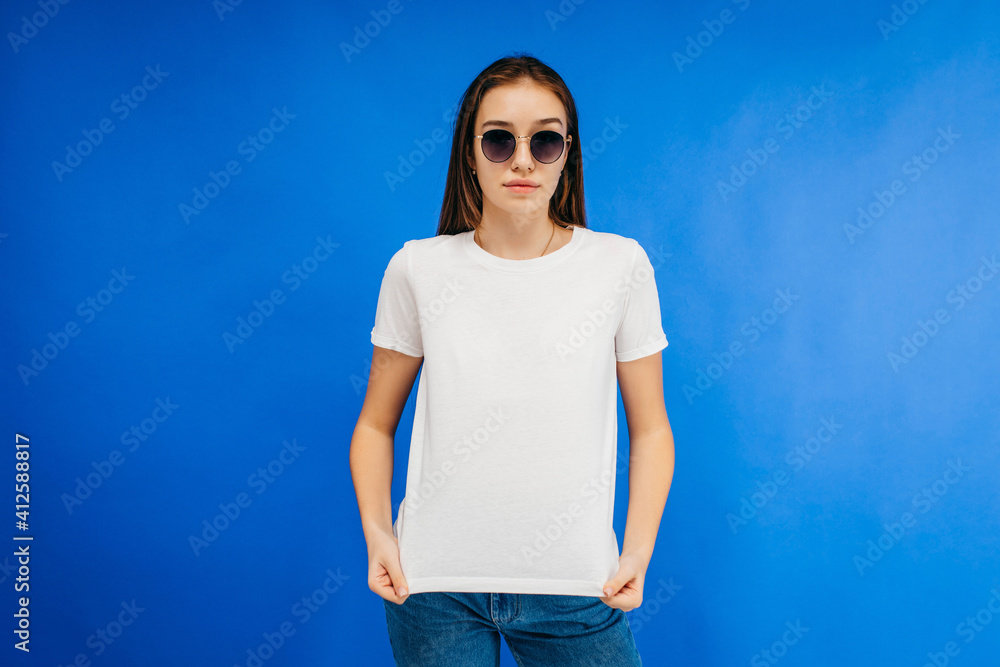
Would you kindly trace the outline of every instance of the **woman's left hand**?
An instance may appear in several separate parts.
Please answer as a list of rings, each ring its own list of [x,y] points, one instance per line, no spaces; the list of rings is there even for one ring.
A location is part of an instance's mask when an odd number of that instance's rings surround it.
[[[601,601],[611,607],[629,611],[640,606],[642,601],[642,594],[645,574],[648,563],[638,556],[630,554],[622,554],[619,558],[619,567],[616,575],[604,585],[603,589],[606,593],[610,589],[610,594],[600,597]]]

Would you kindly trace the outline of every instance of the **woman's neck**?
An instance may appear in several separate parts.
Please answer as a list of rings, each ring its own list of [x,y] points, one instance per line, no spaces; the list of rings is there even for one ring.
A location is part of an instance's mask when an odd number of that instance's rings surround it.
[[[474,239],[485,250],[491,254],[506,259],[520,260],[536,258],[552,252],[565,244],[572,232],[554,223],[550,218],[543,222],[535,221],[519,224],[482,221],[474,233]]]

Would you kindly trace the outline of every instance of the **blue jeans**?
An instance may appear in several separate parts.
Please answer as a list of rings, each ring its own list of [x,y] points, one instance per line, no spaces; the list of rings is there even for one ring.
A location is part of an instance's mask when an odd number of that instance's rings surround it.
[[[520,667],[590,666],[613,667],[641,667],[641,662],[625,612],[608,606],[597,597],[568,595],[446,592],[412,593],[401,605],[383,599],[390,641],[396,664],[400,667],[497,667],[500,663],[501,633]]]

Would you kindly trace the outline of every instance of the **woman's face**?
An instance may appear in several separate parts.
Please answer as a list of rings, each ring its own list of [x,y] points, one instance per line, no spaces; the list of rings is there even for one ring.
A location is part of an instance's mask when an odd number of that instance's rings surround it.
[[[537,161],[530,151],[529,139],[517,139],[515,152],[506,161],[499,163],[489,161],[482,152],[481,139],[473,139],[473,151],[477,178],[483,193],[484,218],[489,208],[526,218],[548,217],[548,204],[558,185],[571,143],[565,143],[561,156],[554,162],[548,164]],[[529,136],[540,130],[553,130],[567,137],[567,121],[565,111],[559,98],[550,91],[528,80],[515,85],[499,86],[488,91],[483,97],[475,120],[473,135],[482,135],[488,130],[496,128],[508,130],[518,137]],[[530,181],[538,186],[521,192],[507,184],[516,178]]]

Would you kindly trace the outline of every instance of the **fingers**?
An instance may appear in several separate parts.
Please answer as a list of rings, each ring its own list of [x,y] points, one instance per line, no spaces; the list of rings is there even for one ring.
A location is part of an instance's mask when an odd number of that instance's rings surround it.
[[[622,588],[631,579],[632,573],[621,567],[614,576],[604,584],[603,591],[604,597],[609,598],[617,594]]]
[[[384,599],[401,605],[407,598],[409,592],[406,580],[401,570],[398,544],[396,538],[390,533],[381,533],[377,532],[372,535],[369,544],[369,588]]]
[[[642,600],[641,595],[627,588],[611,596],[598,598],[607,606],[627,612],[637,608],[641,605]]]
[[[381,557],[376,555],[372,562],[369,578],[369,588],[381,597],[398,604],[402,604],[408,596],[407,584],[399,565],[398,552],[390,556]]]
[[[397,557],[386,563],[386,568],[391,579],[391,585],[388,591],[392,596],[386,598],[401,605],[408,596],[409,591]]]

